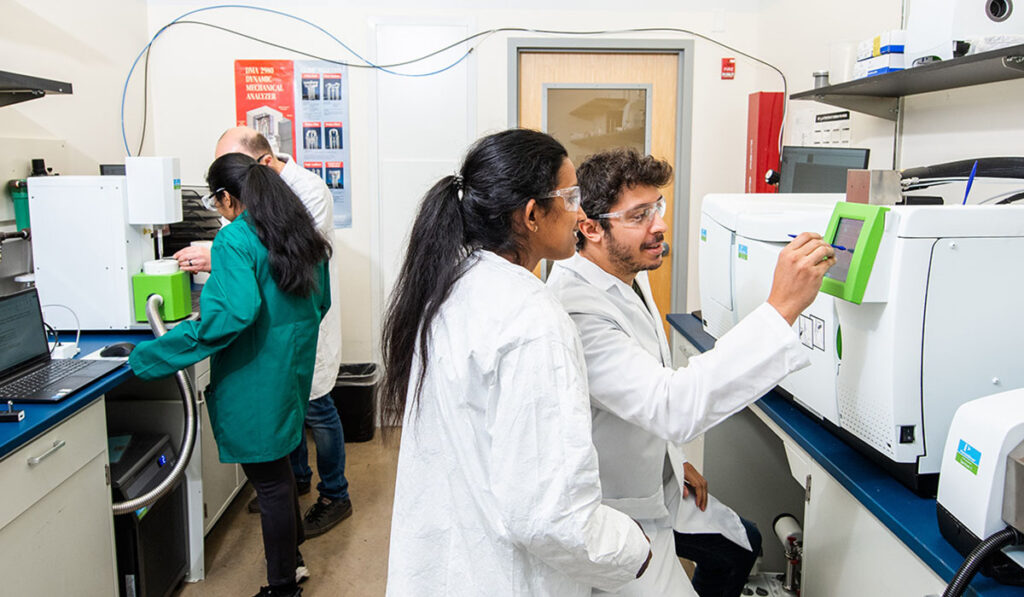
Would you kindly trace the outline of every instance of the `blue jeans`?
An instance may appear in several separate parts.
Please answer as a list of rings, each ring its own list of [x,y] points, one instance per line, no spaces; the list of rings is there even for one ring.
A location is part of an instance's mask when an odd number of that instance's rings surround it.
[[[691,560],[696,564],[692,584],[699,597],[736,597],[740,595],[752,568],[761,550],[762,537],[754,523],[740,517],[741,522],[745,528],[752,551],[748,551],[719,534],[687,534],[675,533],[676,552],[678,556]]]
[[[348,491],[348,482],[344,475],[345,463],[345,455],[344,432],[332,398],[329,394],[310,401],[305,419],[305,425],[311,429],[317,453],[317,469],[320,479],[317,488],[320,495],[332,500],[349,498]],[[297,483],[310,483],[312,479],[312,471],[308,463],[308,452],[305,437],[290,455],[290,462]]]

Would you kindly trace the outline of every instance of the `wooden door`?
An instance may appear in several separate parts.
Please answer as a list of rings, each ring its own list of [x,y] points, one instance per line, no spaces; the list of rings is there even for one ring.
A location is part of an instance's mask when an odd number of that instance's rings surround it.
[[[519,86],[518,115],[520,127],[545,130],[545,109],[547,96],[555,89],[577,85],[581,88],[614,89],[619,85],[623,89],[648,89],[649,93],[646,135],[650,155],[676,165],[677,114],[679,61],[679,52],[607,52],[521,51],[518,57]],[[603,125],[597,120],[594,133],[587,136],[585,147],[580,145],[578,138],[558,139],[570,149],[570,155],[589,149],[593,152],[632,143],[627,134],[636,125],[637,119],[623,112],[621,123],[615,123],[614,115]],[[671,254],[664,259],[661,267],[649,273],[654,299],[662,315],[671,312],[671,295],[672,265],[675,255]],[[673,247],[673,224],[675,201],[674,182],[661,190],[667,203],[665,240]],[[630,102],[623,95],[623,110],[630,111],[625,105]],[[663,321],[667,335],[669,331],[667,323]]]

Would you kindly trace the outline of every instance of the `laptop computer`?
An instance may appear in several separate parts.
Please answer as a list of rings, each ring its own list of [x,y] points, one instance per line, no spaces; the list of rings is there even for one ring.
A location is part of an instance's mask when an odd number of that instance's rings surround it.
[[[124,361],[68,359],[51,359],[38,296],[35,288],[0,297],[0,402],[10,401],[21,402],[57,402],[122,365]]]

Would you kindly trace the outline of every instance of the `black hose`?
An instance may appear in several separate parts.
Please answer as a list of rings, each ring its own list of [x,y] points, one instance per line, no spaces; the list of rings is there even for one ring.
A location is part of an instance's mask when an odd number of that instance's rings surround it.
[[[964,592],[986,558],[1003,547],[1009,545],[1018,545],[1024,543],[1024,536],[1014,528],[1008,527],[996,533],[978,544],[968,555],[946,588],[943,597],[960,597]]]
[[[901,178],[906,179],[913,178],[928,179],[956,177],[965,179],[969,177],[976,161],[978,166],[975,175],[979,177],[1000,178],[1024,178],[1024,157],[988,157],[984,158],[963,160],[907,169],[901,172]]]
[[[1003,199],[997,202],[996,201],[996,205],[1001,205],[1010,204],[1019,200],[1024,199],[1024,192],[1021,193],[1017,193],[1009,197]]]

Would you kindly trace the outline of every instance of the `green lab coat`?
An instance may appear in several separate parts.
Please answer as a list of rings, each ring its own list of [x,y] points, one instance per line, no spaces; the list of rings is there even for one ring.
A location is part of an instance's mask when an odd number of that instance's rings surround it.
[[[246,211],[218,233],[212,246],[212,261],[215,265],[200,297],[201,320],[182,322],[158,339],[139,343],[128,360],[136,376],[145,379],[161,378],[211,356],[211,382],[205,395],[221,461],[251,463],[272,461],[286,456],[300,443],[314,368],[319,323],[331,304],[327,262],[319,266],[319,286],[308,298],[284,293],[271,276],[267,252],[251,225]]]

